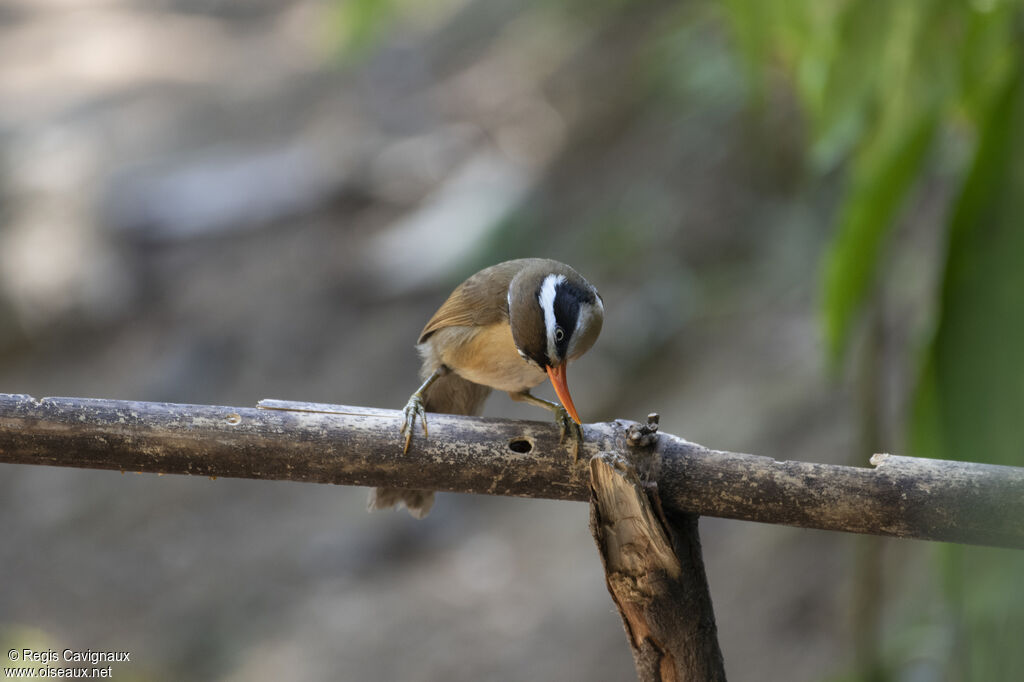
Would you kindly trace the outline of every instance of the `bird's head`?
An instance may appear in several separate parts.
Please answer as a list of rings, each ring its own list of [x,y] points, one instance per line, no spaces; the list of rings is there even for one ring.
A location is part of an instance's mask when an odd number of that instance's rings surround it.
[[[514,342],[521,357],[546,370],[560,401],[572,418],[579,424],[580,420],[571,398],[566,379],[566,365],[590,349],[600,333],[603,323],[603,302],[596,289],[573,269],[554,261],[540,261],[537,266],[525,269],[512,280],[508,291],[509,319]]]

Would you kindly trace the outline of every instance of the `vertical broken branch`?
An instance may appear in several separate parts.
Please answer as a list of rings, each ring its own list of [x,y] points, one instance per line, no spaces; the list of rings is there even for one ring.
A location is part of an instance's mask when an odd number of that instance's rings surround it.
[[[724,668],[697,528],[698,515],[680,512],[668,519],[661,505],[655,483],[645,484],[635,462],[615,453],[603,453],[591,459],[591,528],[605,569],[608,588],[622,618],[640,682],[716,682],[725,680]],[[637,440],[652,436],[657,425],[654,418]]]

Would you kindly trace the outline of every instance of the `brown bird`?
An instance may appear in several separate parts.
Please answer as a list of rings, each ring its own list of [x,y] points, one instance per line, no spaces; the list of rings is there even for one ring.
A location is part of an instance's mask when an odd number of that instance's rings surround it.
[[[425,437],[427,433],[426,411],[477,416],[492,389],[506,391],[511,398],[551,410],[562,429],[562,439],[572,437],[575,457],[582,436],[579,417],[570,395],[566,379],[566,364],[585,353],[594,343],[603,325],[603,301],[595,288],[570,266],[550,259],[531,258],[506,261],[479,271],[457,287],[424,327],[416,346],[422,357],[421,376],[425,381],[407,402],[402,433],[406,436],[404,452],[408,452],[417,417],[421,420]],[[403,503],[414,517],[423,518],[433,505],[434,491],[378,488],[371,492],[369,509],[385,509]],[[562,405],[532,396],[528,391],[548,377]]]

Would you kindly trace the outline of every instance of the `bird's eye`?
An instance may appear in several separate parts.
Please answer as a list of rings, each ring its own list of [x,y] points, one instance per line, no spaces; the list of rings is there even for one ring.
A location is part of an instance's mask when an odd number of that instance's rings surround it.
[[[559,326],[556,326],[554,334],[556,342],[560,342],[564,339],[565,333],[563,329]]]

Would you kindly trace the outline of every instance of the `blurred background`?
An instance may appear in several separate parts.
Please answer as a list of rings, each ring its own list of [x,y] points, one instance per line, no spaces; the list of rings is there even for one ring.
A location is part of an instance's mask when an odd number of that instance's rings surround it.
[[[708,446],[787,459],[862,465],[874,451],[1023,465],[1024,363],[1024,8],[1021,2],[928,0],[903,3],[710,1],[318,0],[7,0],[0,3],[0,392],[249,406],[266,397],[400,408],[417,385],[416,335],[453,286],[480,267],[521,255],[553,257],[571,263],[602,291],[607,313],[602,339],[569,373],[574,398],[586,422],[661,414],[664,430]],[[133,662],[115,666],[115,679],[568,680],[632,679],[633,665],[580,504],[443,494],[422,523],[402,512],[366,514],[364,489],[272,482],[199,479],[5,465],[0,470],[0,642],[7,648],[128,650]],[[1018,680],[1024,666],[1024,561],[1018,552],[868,538],[706,518],[700,525],[727,672],[733,680]],[[485,414],[541,420],[548,416],[495,394]]]

